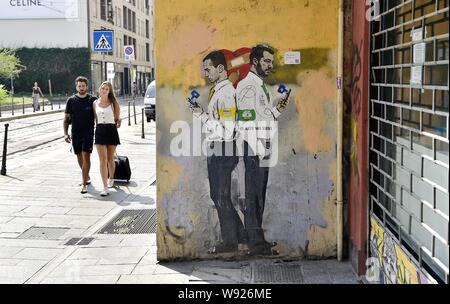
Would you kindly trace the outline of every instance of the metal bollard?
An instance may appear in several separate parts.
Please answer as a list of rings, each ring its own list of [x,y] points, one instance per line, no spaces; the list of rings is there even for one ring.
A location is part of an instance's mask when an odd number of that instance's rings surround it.
[[[133,99],[133,106],[134,114],[134,118],[135,126],[137,124],[136,113],[135,101]]]
[[[6,175],[6,164],[7,146],[7,140],[9,123],[5,124],[5,129],[4,142],[3,151],[2,162],[1,175]]]
[[[22,99],[22,113],[25,114],[25,105],[24,96]]]
[[[142,108],[142,134],[141,138],[145,139],[144,126],[144,108]]]
[[[42,111],[45,111],[45,100],[46,99],[42,98],[43,102],[42,100]]]
[[[12,94],[11,99],[12,112],[12,116],[14,116],[14,97]]]
[[[53,110],[53,101],[49,99],[50,104],[51,106],[51,110]]]
[[[130,115],[131,115],[130,105],[130,101],[128,101],[128,126],[131,126],[131,119]]]

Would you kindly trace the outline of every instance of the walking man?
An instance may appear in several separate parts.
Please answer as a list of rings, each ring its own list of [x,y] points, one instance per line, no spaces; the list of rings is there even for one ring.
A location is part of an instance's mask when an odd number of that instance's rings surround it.
[[[246,243],[246,237],[243,224],[231,200],[231,174],[238,161],[235,151],[236,146],[234,141],[236,117],[236,100],[235,90],[231,82],[228,80],[226,59],[223,53],[219,51],[213,51],[206,56],[203,60],[203,68],[205,75],[213,85],[209,93],[207,114],[200,106],[192,106],[191,108],[195,116],[201,119],[202,123],[206,124],[207,128],[209,132],[207,137],[208,151],[207,160],[208,176],[210,188],[210,196],[217,210],[221,232],[222,242],[215,246],[211,253],[217,253],[236,252],[238,249],[238,243]]]
[[[258,130],[267,130],[267,126],[276,121],[280,114],[286,109],[288,102],[288,93],[279,94],[276,98],[272,98],[270,93],[263,81],[272,72],[274,65],[274,52],[272,48],[266,45],[258,45],[253,47],[250,56],[250,71],[246,77],[238,83],[236,90],[239,126],[240,134],[244,139],[245,186],[244,221],[248,239],[248,246],[251,254],[258,255],[258,254],[269,255],[276,252],[271,249],[277,243],[270,243],[265,240],[262,224],[269,170],[269,166],[262,166],[262,160],[267,159],[271,152],[269,132],[262,132]],[[274,100],[276,106],[271,105]]]
[[[74,153],[76,154],[78,163],[82,171],[81,193],[87,193],[87,187],[90,183],[90,178],[89,173],[91,164],[90,157],[93,149],[94,131],[94,123],[93,102],[97,99],[86,92],[88,92],[88,81],[86,77],[78,76],[75,81],[77,93],[69,98],[66,104],[64,122],[64,140],[68,143],[72,143]],[[69,124],[71,124],[71,135],[69,135],[68,130]]]

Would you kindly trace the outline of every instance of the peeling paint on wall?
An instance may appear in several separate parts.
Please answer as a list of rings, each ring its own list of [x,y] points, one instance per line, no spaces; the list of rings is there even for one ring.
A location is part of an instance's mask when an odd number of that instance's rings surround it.
[[[270,169],[267,185],[265,206],[262,225],[267,242],[275,242],[279,257],[330,257],[336,254],[335,218],[336,150],[336,91],[337,19],[338,1],[307,2],[290,0],[276,2],[267,0],[253,1],[199,1],[189,2],[156,0],[156,18],[157,106],[158,110],[157,133],[158,226],[158,260],[209,258],[218,258],[207,251],[222,240],[217,211],[211,199],[206,156],[173,156],[170,147],[174,138],[183,136],[183,128],[188,127],[189,152],[193,152],[193,117],[187,106],[186,98],[193,89],[201,96],[198,101],[205,110],[208,106],[207,99],[211,86],[202,75],[202,61],[207,54],[215,50],[227,50],[234,51],[244,47],[250,48],[260,43],[267,43],[275,48],[275,73],[263,80],[270,94],[276,94],[279,84],[285,84],[291,91],[291,102],[278,121],[278,164]],[[233,177],[231,188],[233,205],[242,221],[243,217],[239,196],[239,180]],[[302,58],[300,65],[285,65],[283,57],[287,51],[300,51]],[[246,257],[245,248],[239,245],[239,252],[218,256],[238,258]],[[174,129],[174,121],[180,123]]]

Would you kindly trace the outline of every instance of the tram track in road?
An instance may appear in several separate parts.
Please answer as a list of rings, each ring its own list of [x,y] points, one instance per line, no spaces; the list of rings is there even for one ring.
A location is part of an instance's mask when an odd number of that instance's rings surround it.
[[[10,156],[27,151],[31,151],[43,145],[46,145],[59,140],[63,139],[59,128],[62,128],[63,117],[59,117],[58,119],[52,119],[48,121],[23,121],[23,120],[15,122],[9,124],[14,126],[8,130],[9,139],[7,156]],[[123,122],[128,120],[128,105],[122,105],[121,107],[122,119]],[[142,116],[140,107],[138,112],[136,108],[136,118]],[[4,129],[1,127],[0,134],[0,138],[3,139],[4,135]],[[41,137],[46,137],[42,141],[36,142],[36,138]],[[134,113],[130,113],[130,120],[134,120]],[[44,136],[52,133],[56,133],[52,136]],[[14,124],[20,124],[15,127]],[[27,146],[26,143],[32,143]],[[130,108],[131,112],[134,111]],[[61,113],[57,114],[61,116]]]

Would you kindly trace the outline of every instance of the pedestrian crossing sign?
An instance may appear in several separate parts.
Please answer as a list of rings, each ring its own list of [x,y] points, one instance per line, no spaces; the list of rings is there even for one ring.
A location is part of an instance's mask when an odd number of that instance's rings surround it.
[[[94,49],[92,49],[96,52],[113,52],[114,32],[112,31],[97,30],[93,32],[93,45]]]

